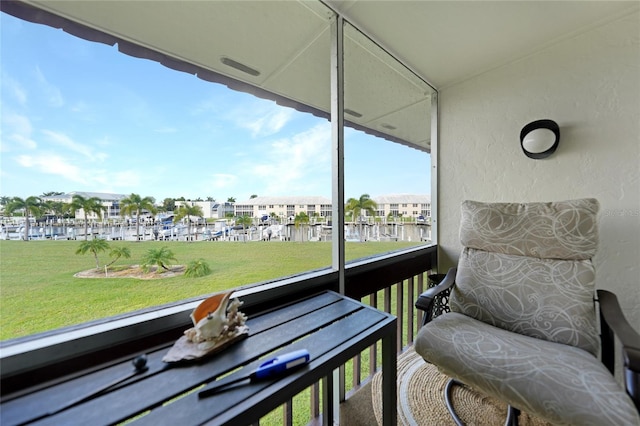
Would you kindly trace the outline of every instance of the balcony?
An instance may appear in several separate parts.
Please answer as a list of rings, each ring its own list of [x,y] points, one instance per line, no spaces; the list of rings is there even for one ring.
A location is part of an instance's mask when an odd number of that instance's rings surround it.
[[[197,301],[191,300],[177,303],[158,310],[148,310],[27,338],[11,341],[3,347],[2,362],[2,401],[11,400],[14,396],[28,393],[77,374],[102,368],[117,360],[130,359],[139,354],[170,346],[190,324],[189,315]],[[345,295],[396,316],[397,320],[397,353],[411,345],[421,319],[413,306],[415,298],[427,287],[427,276],[437,264],[437,246],[424,246],[350,263],[345,268]],[[275,304],[286,304],[325,290],[339,291],[337,271],[320,270],[282,280],[264,283],[235,293],[244,302],[243,311],[251,318],[252,314],[266,311]],[[322,424],[322,382],[317,382],[301,394],[292,395],[289,402],[263,419],[259,424]],[[381,345],[379,342],[342,366],[337,373],[340,402],[348,401],[381,367]]]

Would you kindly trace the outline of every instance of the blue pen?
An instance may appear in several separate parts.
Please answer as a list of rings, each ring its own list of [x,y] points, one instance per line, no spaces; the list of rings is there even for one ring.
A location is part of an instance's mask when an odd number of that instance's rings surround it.
[[[271,358],[264,362],[250,374],[228,380],[223,379],[212,384],[198,394],[200,398],[210,396],[218,392],[223,388],[235,383],[248,379],[253,382],[256,381],[269,379],[283,375],[292,370],[307,364],[310,359],[309,352],[305,349],[301,349]]]

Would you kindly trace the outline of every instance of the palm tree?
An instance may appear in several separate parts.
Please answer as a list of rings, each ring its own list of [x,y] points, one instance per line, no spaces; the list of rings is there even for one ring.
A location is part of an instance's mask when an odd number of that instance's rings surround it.
[[[156,200],[152,197],[146,197],[142,198],[140,195],[132,193],[131,195],[125,198],[120,201],[121,216],[136,214],[136,237],[139,237],[140,215],[143,209],[154,213],[157,211],[154,204]]]
[[[63,216],[65,212],[65,203],[57,201],[47,201],[43,203],[43,205],[47,211],[53,214],[58,218]]]
[[[237,225],[242,225],[243,233],[243,235],[247,226],[251,226],[253,223],[253,218],[248,215],[244,215],[236,218],[236,221],[235,221]],[[246,238],[244,240],[246,243]]]
[[[191,236],[190,232],[191,228],[191,223],[190,216],[195,216],[202,217],[203,215],[202,209],[199,205],[194,205],[190,206],[186,204],[182,204],[177,210],[174,218],[174,222],[177,222],[186,217],[187,218],[188,240],[191,241]]]
[[[109,254],[109,256],[114,258],[111,262],[104,266],[108,267],[107,268],[113,264],[122,257],[126,259],[126,258],[130,258],[131,256],[129,248],[120,246],[121,247],[116,247],[112,248]]]
[[[369,194],[362,194],[359,199],[349,198],[345,206],[345,213],[351,213],[353,220],[358,222],[360,238],[360,241],[362,241],[362,219],[361,215],[362,211],[366,211],[370,216],[375,216],[376,211],[377,207],[377,203],[370,198]]]
[[[29,218],[32,213],[34,216],[40,216],[42,207],[42,202],[40,198],[35,196],[31,196],[24,199],[17,197],[13,197],[6,207],[6,211],[10,214],[17,210],[24,210],[25,219],[24,238],[25,241],[28,241],[29,237],[29,227],[30,223]]]
[[[294,224],[295,228],[299,228],[300,227],[302,228],[301,237],[301,241],[304,241],[304,225],[309,223],[309,217],[306,213],[302,212],[296,215],[294,219]]]
[[[163,201],[162,206],[164,210],[165,211],[169,211],[173,212],[175,209],[175,200],[171,198],[165,198]]]
[[[166,247],[150,249],[147,253],[142,259],[142,267],[143,271],[148,272],[151,266],[155,265],[166,270],[170,269],[165,265],[172,261],[176,261],[174,254]]]
[[[89,240],[88,239],[88,221],[87,217],[89,212],[94,213],[100,218],[102,218],[102,213],[106,208],[102,204],[101,200],[97,197],[86,198],[80,195],[76,194],[72,196],[72,201],[69,206],[70,210],[74,215],[79,210],[83,210],[84,216],[84,229],[85,241]]]
[[[100,269],[98,257],[98,253],[105,251],[109,249],[109,243],[105,240],[97,238],[93,238],[92,240],[86,240],[82,242],[78,248],[75,253],[78,254],[85,254],[90,251],[94,256],[96,264],[96,270]]]

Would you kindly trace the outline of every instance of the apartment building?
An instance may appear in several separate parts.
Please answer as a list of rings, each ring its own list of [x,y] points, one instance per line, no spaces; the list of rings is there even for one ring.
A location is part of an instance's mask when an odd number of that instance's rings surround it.
[[[110,193],[92,192],[72,191],[72,192],[56,195],[41,197],[43,201],[59,202],[67,204],[71,203],[74,195],[79,195],[86,199],[93,198],[97,198],[101,200],[101,204],[105,208],[102,217],[103,220],[121,218],[120,205],[121,200],[127,197],[127,195]],[[80,209],[75,212],[75,218],[84,218],[85,213],[83,209]],[[87,219],[91,220],[95,220],[99,219],[98,215],[92,212],[88,212]]]
[[[251,199],[236,203],[234,207],[234,216],[248,216],[256,218],[262,218],[266,216],[281,218],[285,218],[294,217],[300,213],[304,213],[311,217],[330,217],[332,210],[331,200],[325,197],[317,196],[260,196]]]
[[[233,204],[228,202],[206,201],[192,201],[189,200],[185,201],[176,201],[175,204],[176,210],[179,206],[186,205],[191,207],[195,206],[199,206],[201,208],[203,215],[202,217],[206,219],[212,218],[215,219],[222,219],[227,217],[227,213],[234,214],[234,208]]]
[[[332,213],[332,207],[331,200],[325,197],[315,196],[291,196],[269,197],[265,196],[253,198],[234,204],[234,216],[248,216],[256,218],[267,216],[282,218],[294,217],[301,213],[307,214],[310,218],[317,217],[330,217]],[[431,217],[431,195],[401,194],[391,194],[372,197],[378,206],[375,216],[380,217],[401,217],[419,219],[425,219]],[[370,216],[366,212],[362,212],[362,216]]]
[[[395,194],[373,197],[378,206],[376,216],[387,217],[397,217],[422,219],[431,218],[431,199],[430,195]]]

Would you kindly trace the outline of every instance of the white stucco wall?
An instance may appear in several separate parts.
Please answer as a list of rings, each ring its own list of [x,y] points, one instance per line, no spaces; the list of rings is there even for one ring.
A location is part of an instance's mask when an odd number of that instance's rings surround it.
[[[455,264],[461,247],[458,239],[459,205],[465,198],[486,201],[551,201],[595,196],[601,203],[599,252],[595,258],[598,288],[606,288],[617,293],[625,313],[636,329],[640,327],[640,12],[590,29],[570,39],[563,40],[533,55],[440,91],[439,190],[438,194],[439,242],[441,249],[441,269]],[[561,137],[560,146],[553,156],[544,160],[533,160],[524,156],[519,145],[519,134],[522,127],[531,121],[546,118],[553,119],[560,125]]]

